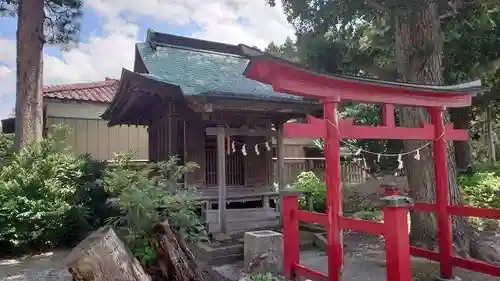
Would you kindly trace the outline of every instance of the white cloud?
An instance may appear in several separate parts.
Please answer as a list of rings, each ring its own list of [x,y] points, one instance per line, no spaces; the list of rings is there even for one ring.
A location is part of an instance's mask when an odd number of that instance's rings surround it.
[[[5,95],[13,93],[15,90],[15,68],[11,68],[4,65],[0,65],[0,97],[4,96]]]
[[[10,66],[14,66],[16,62],[16,46],[15,41],[0,37],[0,66],[4,64]]]
[[[78,47],[62,53],[61,58],[50,56],[44,56],[44,83],[47,84],[92,81],[99,81],[107,77],[120,78],[120,73],[122,68],[132,69],[134,58],[134,49],[139,31],[138,26],[125,22],[120,19],[113,19],[103,26],[104,35],[100,36],[93,36],[88,39],[88,43],[80,43]]]
[[[74,83],[92,81],[100,81],[107,77],[120,78],[121,68],[126,68],[131,69],[134,61],[134,48],[139,31],[139,27],[133,24],[127,23],[120,19],[114,19],[109,21],[103,28],[104,34],[100,36],[91,36],[86,43],[81,43],[76,47],[67,52],[63,52],[60,58],[54,56],[44,55],[44,72],[43,76],[44,84]],[[15,45],[15,41],[6,39],[0,37],[0,81],[0,97],[3,96],[5,101],[0,104],[0,119],[8,116],[11,112],[14,106],[15,84],[16,79],[15,62],[16,54]]]
[[[88,5],[111,18],[117,17],[120,13],[125,12],[129,13],[133,16],[142,16],[151,17],[157,20],[166,21],[172,24],[182,25],[193,23],[201,26],[201,31],[192,36],[213,41],[237,44],[242,43],[263,48],[272,41],[283,43],[287,36],[294,37],[294,30],[287,22],[281,6],[272,8],[267,5],[265,0],[146,0],[89,0]]]
[[[131,69],[134,61],[134,46],[138,38],[139,26],[133,22],[134,18],[147,17],[166,22],[172,25],[180,25],[195,24],[200,27],[200,31],[191,35],[197,38],[235,44],[242,43],[263,48],[272,41],[279,43],[283,43],[287,36],[294,36],[293,28],[287,23],[281,7],[271,8],[265,4],[266,0],[114,0],[88,0],[87,4],[105,17],[106,23],[102,28],[102,35],[93,35],[87,40],[59,57],[44,55],[44,84],[72,83],[103,80],[105,76],[119,78],[122,67]],[[15,66],[16,50],[15,41],[0,37],[0,94],[4,101],[9,94],[13,96],[7,100],[14,101],[15,85]],[[0,118],[5,117],[11,113],[12,104],[7,104],[3,102],[0,106]],[[123,18],[122,14],[128,14],[128,19]]]
[[[14,67],[16,58],[16,48],[15,41],[10,40],[0,37],[0,105],[0,119],[6,118],[11,114],[13,106],[13,93],[15,93],[15,89],[16,85],[15,82],[16,72]]]

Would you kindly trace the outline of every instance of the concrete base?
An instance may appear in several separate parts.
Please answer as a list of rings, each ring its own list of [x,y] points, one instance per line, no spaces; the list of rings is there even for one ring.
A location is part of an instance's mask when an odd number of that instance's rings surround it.
[[[461,281],[461,278],[454,276],[456,277],[453,277],[450,279],[439,277],[436,279],[439,281]]]
[[[221,242],[231,240],[232,237],[231,236],[229,233],[218,233],[213,235],[214,240]]]
[[[246,232],[244,238],[244,272],[249,273],[264,273],[269,272],[281,275],[283,266],[283,235],[277,232],[268,230],[260,231]]]
[[[243,242],[235,241],[229,242],[231,243],[211,242],[207,243],[199,242],[198,243],[189,245],[190,250],[192,251],[195,256],[197,260],[208,265],[218,265],[230,263],[243,260]]]

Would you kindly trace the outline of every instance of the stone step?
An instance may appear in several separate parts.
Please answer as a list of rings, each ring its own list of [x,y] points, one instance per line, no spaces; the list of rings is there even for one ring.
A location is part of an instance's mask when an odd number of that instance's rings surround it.
[[[201,243],[201,242],[194,245],[190,245],[189,247],[196,257],[196,258],[208,261],[212,259],[218,259],[219,257],[236,256],[242,256],[244,247],[243,248],[243,243],[239,244],[239,243],[225,245],[222,243],[217,242],[209,243]]]
[[[214,266],[218,266],[238,262],[243,260],[243,251],[241,254],[237,254],[222,256],[215,257],[210,259],[211,260],[206,261],[208,265]]]

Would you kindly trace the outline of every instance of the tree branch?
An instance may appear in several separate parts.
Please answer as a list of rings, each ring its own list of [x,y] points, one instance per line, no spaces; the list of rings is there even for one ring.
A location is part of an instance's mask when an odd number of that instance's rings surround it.
[[[373,64],[372,63],[371,61],[367,61],[367,65],[361,65],[359,66],[361,70],[362,70],[371,76],[382,80],[393,81],[397,80],[398,76],[398,75],[397,71],[386,68],[379,67]]]
[[[439,17],[441,21],[445,21],[450,19],[453,18],[469,8],[477,7],[478,6],[484,4],[489,4],[488,0],[477,0],[471,1],[457,0],[453,0],[448,2],[449,7],[450,6],[451,10],[444,13]]]
[[[366,4],[373,8],[382,12],[385,12],[390,14],[392,11],[392,10],[383,4],[374,0],[365,0]]]
[[[490,61],[471,70],[471,76],[475,79],[480,79],[488,72],[495,72],[499,70],[500,68],[500,58],[497,58]]]

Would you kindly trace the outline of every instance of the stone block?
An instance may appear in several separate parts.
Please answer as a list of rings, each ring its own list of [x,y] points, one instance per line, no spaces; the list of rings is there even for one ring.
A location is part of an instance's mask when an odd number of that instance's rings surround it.
[[[269,272],[277,274],[282,274],[283,262],[283,235],[277,232],[268,230],[258,231],[246,232],[244,236],[244,269],[245,273],[264,273]]]

